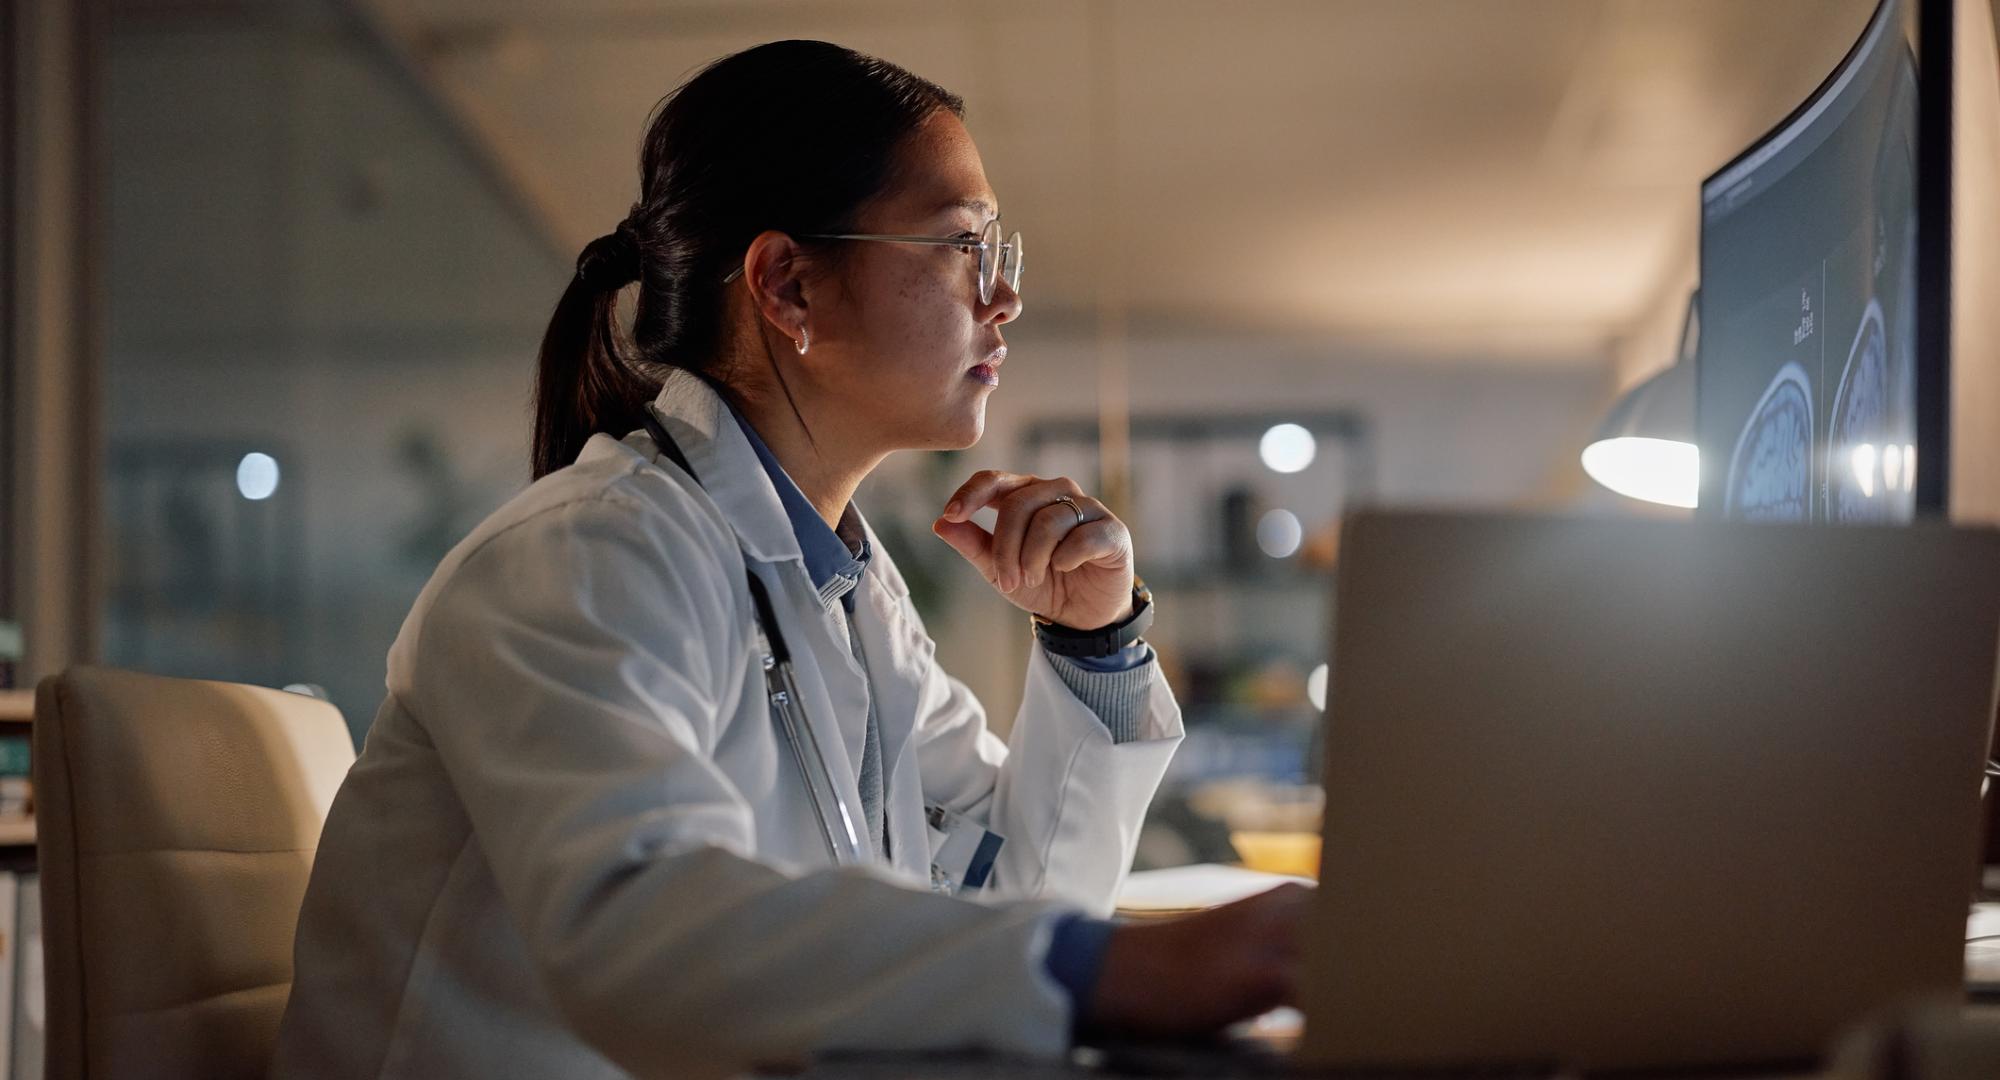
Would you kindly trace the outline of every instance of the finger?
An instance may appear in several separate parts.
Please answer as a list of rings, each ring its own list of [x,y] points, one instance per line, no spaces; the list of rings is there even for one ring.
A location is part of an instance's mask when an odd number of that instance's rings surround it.
[[[947,503],[942,516],[944,520],[961,522],[969,519],[971,515],[990,503],[1021,487],[1037,482],[1041,479],[1031,475],[1015,474],[994,470],[983,470],[972,475],[954,493]]]
[[[1064,494],[1073,497],[1082,493],[1075,483],[1066,477],[1047,480],[1036,480],[1009,493],[997,501],[998,516],[993,531],[994,540],[993,557],[999,583],[1004,591],[1011,592],[1019,587],[1022,577],[1021,553],[1029,525],[1040,510]]]
[[[1023,582],[1032,587],[1039,586],[1049,573],[1051,555],[1065,536],[1088,520],[1101,519],[1104,515],[1100,507],[1087,497],[1076,498],[1076,508],[1072,509],[1070,504],[1058,501],[1050,502],[1035,512],[1026,531],[1020,556],[1020,570]]]
[[[1099,561],[1114,566],[1118,561],[1130,562],[1129,540],[1122,525],[1111,517],[1088,522],[1069,531],[1050,556],[1049,564],[1056,572],[1069,573],[1087,564]]]
[[[932,526],[935,533],[976,568],[989,583],[994,582],[993,561],[991,555],[992,535],[975,523],[967,521],[952,522],[941,519]]]

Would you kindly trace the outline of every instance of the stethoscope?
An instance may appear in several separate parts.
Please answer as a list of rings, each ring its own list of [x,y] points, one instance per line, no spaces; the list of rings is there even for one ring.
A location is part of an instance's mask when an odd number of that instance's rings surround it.
[[[870,850],[864,848],[849,808],[841,798],[819,741],[803,707],[788,647],[782,635],[767,590],[746,564],[745,574],[755,613],[755,622],[762,653],[761,664],[769,706],[789,744],[802,775],[827,849],[837,866],[870,862]],[[701,487],[701,481],[674,440],[648,405],[641,411],[645,429],[659,450]]]

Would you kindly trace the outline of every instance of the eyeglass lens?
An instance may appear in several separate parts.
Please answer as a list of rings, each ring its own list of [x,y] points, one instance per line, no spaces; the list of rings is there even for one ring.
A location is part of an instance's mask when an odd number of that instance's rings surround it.
[[[979,286],[982,303],[991,303],[1000,277],[1005,276],[1011,290],[1018,292],[1022,268],[1022,242],[1020,232],[1015,232],[1003,242],[998,221],[988,223],[984,231],[979,264]]]

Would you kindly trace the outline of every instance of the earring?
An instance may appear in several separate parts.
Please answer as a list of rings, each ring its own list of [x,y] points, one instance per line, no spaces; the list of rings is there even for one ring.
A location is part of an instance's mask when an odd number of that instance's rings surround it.
[[[806,327],[802,324],[800,328],[800,337],[795,343],[796,351],[801,355],[807,354],[810,344],[809,333]]]

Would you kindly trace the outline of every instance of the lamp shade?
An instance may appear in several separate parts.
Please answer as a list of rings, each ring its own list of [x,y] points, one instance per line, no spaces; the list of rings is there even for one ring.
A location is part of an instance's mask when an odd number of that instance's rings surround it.
[[[1683,508],[1696,507],[1699,484],[1699,454],[1694,435],[1696,304],[1691,296],[1677,361],[1625,392],[1613,406],[1582,453],[1583,468],[1597,483],[1627,497]]]

